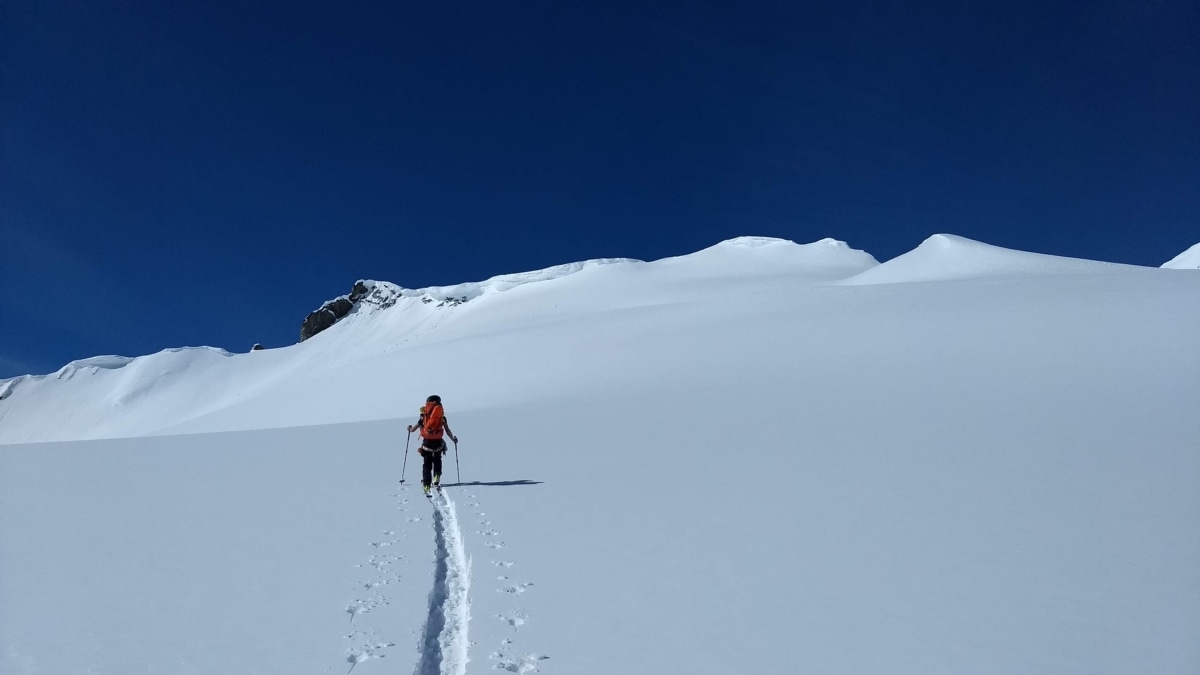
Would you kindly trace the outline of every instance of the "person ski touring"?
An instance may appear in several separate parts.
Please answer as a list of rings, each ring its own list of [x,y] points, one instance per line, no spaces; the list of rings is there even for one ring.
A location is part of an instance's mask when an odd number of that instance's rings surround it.
[[[442,458],[448,449],[442,436],[447,435],[456,444],[458,440],[449,427],[439,395],[432,395],[427,398],[426,404],[422,409],[422,414],[417,424],[408,426],[409,434],[419,429],[422,440],[421,446],[418,450],[423,459],[422,472],[422,488],[426,495],[430,494],[431,485],[440,490],[440,479],[442,471]]]

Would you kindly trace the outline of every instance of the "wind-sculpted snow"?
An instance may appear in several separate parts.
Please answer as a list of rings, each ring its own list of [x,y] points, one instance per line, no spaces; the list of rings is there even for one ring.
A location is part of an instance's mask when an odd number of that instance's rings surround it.
[[[50,375],[27,375],[2,382],[8,396],[0,396],[0,443],[54,440],[61,438],[91,438],[107,436],[140,435],[157,420],[181,419],[211,409],[213,403],[231,394],[222,380],[232,355],[224,350],[208,347],[171,348],[142,357],[101,356],[73,361]]]
[[[65,365],[52,376],[60,381],[73,379],[78,373],[94,374],[102,370],[119,370],[132,364],[137,368],[157,368],[167,373],[177,369],[189,367],[196,358],[207,358],[213,356],[228,357],[232,354],[224,350],[211,347],[184,347],[166,349],[158,353],[137,358],[113,355],[97,356],[73,361]],[[40,379],[47,376],[28,376],[34,379]]]
[[[1131,266],[1025,252],[994,246],[952,235],[938,234],[929,238],[916,249],[842,282],[846,285],[866,285],[1004,277],[1133,271],[1144,269]]]
[[[68,379],[81,370],[94,369],[116,369],[124,367],[134,360],[128,357],[109,355],[107,356],[99,356],[73,361],[64,366],[56,373],[57,379]],[[171,353],[178,350],[166,350]]]
[[[383,300],[369,303],[376,306],[384,305],[389,309],[397,298],[410,298],[419,300],[425,304],[438,303],[453,305],[461,304],[490,293],[499,293],[528,284],[557,280],[595,266],[641,262],[632,259],[610,258],[570,263],[530,272],[500,275],[481,282],[470,282],[447,286],[413,289],[405,288],[389,282],[367,280],[362,282],[374,290],[373,295]]]
[[[688,266],[701,273],[721,275],[789,275],[811,281],[831,281],[845,278],[879,265],[875,258],[866,252],[850,248],[846,243],[829,238],[803,245],[788,240],[764,237],[738,237],[689,255],[666,259],[649,264],[664,267],[676,265]]]

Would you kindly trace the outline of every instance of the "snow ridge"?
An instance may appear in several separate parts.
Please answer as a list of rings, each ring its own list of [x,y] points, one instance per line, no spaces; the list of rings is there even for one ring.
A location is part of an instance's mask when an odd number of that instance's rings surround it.
[[[1163,264],[1161,267],[1167,269],[1200,269],[1200,243],[1197,243],[1171,260]]]
[[[996,246],[950,234],[935,234],[924,241],[915,249],[856,275],[839,281],[838,285],[855,286],[937,281],[1091,273],[1106,273],[1140,269],[1134,266],[1027,252]]]
[[[583,261],[558,265],[539,270],[495,276],[483,281],[462,283],[446,286],[435,286],[411,289],[390,282],[373,280],[363,280],[359,282],[371,290],[373,301],[369,303],[381,309],[389,308],[402,298],[419,299],[423,304],[437,303],[441,306],[455,306],[491,293],[504,292],[524,285],[560,279],[594,267],[642,262],[627,258],[600,258]]]
[[[468,661],[470,605],[469,595],[470,581],[470,560],[466,555],[454,503],[447,494],[433,497],[433,524],[435,536],[436,556],[433,588],[430,590],[428,615],[420,643],[421,655],[413,675],[465,675]]]

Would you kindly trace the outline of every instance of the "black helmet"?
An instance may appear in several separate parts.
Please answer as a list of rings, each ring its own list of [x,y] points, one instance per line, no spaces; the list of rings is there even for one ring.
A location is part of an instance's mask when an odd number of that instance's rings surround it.
[[[433,403],[441,403],[441,398],[437,395],[432,395],[427,398],[426,402],[428,403],[432,402]]]

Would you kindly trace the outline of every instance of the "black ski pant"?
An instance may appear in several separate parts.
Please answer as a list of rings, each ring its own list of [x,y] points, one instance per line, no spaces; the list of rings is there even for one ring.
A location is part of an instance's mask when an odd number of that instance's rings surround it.
[[[443,450],[438,450],[432,451],[423,447],[419,451],[423,459],[422,470],[422,485],[429,486],[432,482],[432,476],[441,476],[442,472],[442,462]]]

